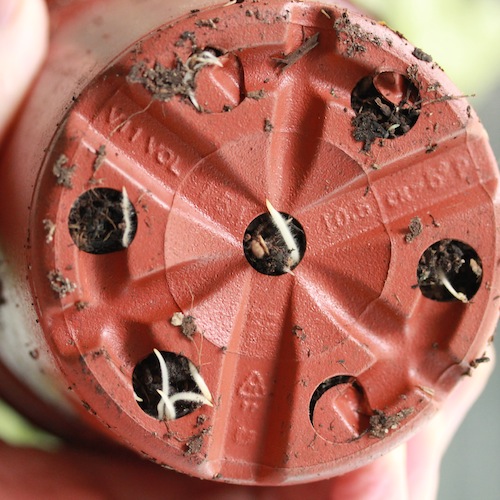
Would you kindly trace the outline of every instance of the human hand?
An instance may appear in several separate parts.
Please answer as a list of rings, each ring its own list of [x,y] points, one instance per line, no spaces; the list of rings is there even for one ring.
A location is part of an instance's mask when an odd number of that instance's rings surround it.
[[[43,60],[47,46],[48,38],[48,18],[45,5],[41,0],[0,0],[0,141],[3,137],[9,123],[18,108],[36,73]]]
[[[0,445],[0,490],[4,498],[103,498],[107,499],[158,498],[240,499],[285,500],[301,499],[305,496],[318,499],[375,500],[433,499],[437,490],[440,461],[454,433],[470,407],[483,389],[492,370],[492,363],[478,367],[471,378],[465,377],[444,404],[442,409],[430,423],[406,443],[371,464],[343,476],[326,481],[291,487],[271,488],[239,487],[195,479],[168,471],[128,453],[95,452],[65,447],[55,452],[50,452]],[[47,15],[41,0],[0,0],[0,96],[0,138],[4,137],[10,123],[43,59],[47,37]]]
[[[368,465],[344,475],[329,480],[303,485],[283,487],[256,487],[236,486],[196,479],[167,470],[128,453],[94,452],[87,450],[63,448],[55,452],[51,452],[0,445],[0,490],[4,498],[29,499],[113,499],[124,500],[142,498],[150,500],[195,498],[201,500],[297,500],[312,498],[320,500],[432,500],[437,494],[440,463],[448,445],[464,417],[484,388],[493,368],[493,363],[479,365],[471,377],[464,377],[445,402],[441,410],[428,424],[406,443]],[[494,352],[487,352],[491,358]]]

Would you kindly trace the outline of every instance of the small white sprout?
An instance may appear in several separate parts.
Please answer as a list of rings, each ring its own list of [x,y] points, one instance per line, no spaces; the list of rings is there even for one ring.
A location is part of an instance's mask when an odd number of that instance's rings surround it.
[[[201,52],[192,54],[186,61],[186,66],[191,70],[195,72],[199,71],[203,67],[212,65],[213,66],[223,67],[222,63],[216,55],[212,51],[206,50]]]
[[[133,393],[135,401],[139,402],[143,402],[144,400],[138,396],[135,392],[135,390]]]
[[[124,229],[123,227],[122,246],[127,249],[132,241],[132,235],[133,231],[132,222],[132,216],[133,206],[129,199],[127,191],[124,186],[122,189],[121,209],[123,214],[123,221]]]
[[[482,269],[481,267],[476,260],[471,258],[470,261],[470,265],[472,272],[477,276],[475,277],[480,278],[482,275]]]
[[[158,418],[161,420],[171,420],[175,419],[175,409],[168,396],[169,390],[169,380],[168,369],[165,361],[162,355],[157,349],[152,349],[157,358],[159,363],[161,373],[162,385],[162,389],[157,391],[160,395],[160,400],[157,406]]]
[[[206,50],[201,52],[192,54],[186,61],[184,65],[186,69],[183,79],[183,83],[187,89],[187,94],[191,102],[197,111],[201,111],[201,107],[196,99],[194,91],[194,80],[197,72],[206,66],[214,66],[223,67],[223,65],[219,58],[210,51]]]
[[[156,390],[160,396],[160,400],[157,406],[158,419],[166,421],[175,420],[177,417],[174,404],[178,401],[188,401],[197,403],[204,405],[213,406],[213,398],[205,382],[192,362],[188,361],[190,374],[193,380],[200,390],[202,394],[190,391],[181,392],[168,396],[170,387],[168,369],[165,360],[161,354],[157,349],[153,349],[159,363],[161,374],[162,384],[162,388]],[[137,397],[134,392],[134,395],[138,401]]]
[[[456,291],[455,289],[449,281],[445,274],[441,269],[438,274],[439,279],[444,286],[450,293],[455,298],[463,303],[468,303],[469,301],[466,295],[464,293]]]
[[[158,389],[157,391],[161,398],[157,406],[158,418],[160,420],[168,421],[176,419],[176,415],[175,408],[171,400],[166,393],[162,390]]]
[[[223,7],[227,7],[233,5],[235,5],[237,2],[237,0],[229,0],[225,5],[224,3]]]
[[[387,129],[388,134],[389,133],[395,130],[400,127],[400,124],[398,123],[396,123],[392,125]]]
[[[212,396],[204,380],[194,365],[190,360],[189,362],[189,368],[191,376],[205,398],[209,401],[211,407],[212,406],[213,400]]]
[[[279,212],[273,207],[270,201],[266,199],[266,205],[275,226],[278,230],[286,245],[289,252],[289,265],[284,270],[289,273],[293,274],[291,271],[291,267],[298,263],[299,259],[299,249],[295,238],[290,228],[290,220],[288,220]]]
[[[171,325],[178,327],[182,326],[185,315],[181,312],[175,312],[172,316],[172,317],[170,321]]]
[[[204,396],[200,394],[192,392],[181,392],[174,395],[169,398],[172,404],[178,401],[189,401],[207,405],[212,407],[213,403],[211,402]]]

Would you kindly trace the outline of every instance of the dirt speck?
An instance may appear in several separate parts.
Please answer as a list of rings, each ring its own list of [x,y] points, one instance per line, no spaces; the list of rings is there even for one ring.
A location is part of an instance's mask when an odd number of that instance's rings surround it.
[[[68,294],[76,290],[77,286],[76,284],[72,282],[67,278],[63,276],[58,270],[53,270],[48,273],[47,277],[49,281],[51,289],[56,292],[59,297],[62,298]]]
[[[470,367],[475,369],[476,368],[481,364],[486,363],[491,361],[491,360],[488,356],[484,355],[478,358],[477,358],[470,362]]]
[[[197,416],[196,422],[196,426],[199,427],[203,425],[207,421],[208,417],[208,416],[204,414],[201,414]]]
[[[102,145],[97,149],[96,153],[96,157],[93,164],[93,171],[96,172],[98,171],[104,161],[106,157],[106,145]]]
[[[198,103],[195,96],[196,84],[196,79],[197,75],[201,69],[207,66],[222,66],[217,56],[213,51],[208,49],[204,50],[196,49],[188,58],[185,62],[178,57],[173,67],[167,68],[158,61],[156,61],[153,67],[149,67],[145,61],[140,61],[133,66],[128,74],[127,79],[130,83],[136,83],[140,84],[151,94],[153,99],[165,102],[169,101],[175,96],[179,96],[188,99],[197,111],[202,111],[201,107]]]
[[[180,330],[183,335],[191,341],[197,330],[197,327],[195,319],[192,315],[185,315],[181,312],[175,312],[170,321],[173,326],[180,327]]]
[[[44,227],[46,234],[45,240],[47,244],[49,244],[53,241],[55,232],[56,230],[56,225],[52,220],[48,219],[43,219],[42,223]]]
[[[30,357],[35,360],[39,359],[40,354],[38,349],[32,349],[34,350],[30,350],[29,353]]]
[[[302,327],[298,325],[294,325],[292,329],[292,332],[295,337],[302,341],[306,340],[307,337]]]
[[[196,435],[190,437],[187,441],[185,445],[184,456],[196,455],[196,454],[200,453],[204,443],[204,437],[210,432],[210,428],[202,430]]]
[[[433,153],[438,148],[438,144],[436,143],[430,143],[426,148],[425,153],[428,154]]]
[[[362,29],[359,24],[352,24],[352,23],[347,12],[343,12],[341,16],[334,22],[334,28],[341,43],[346,46],[345,55],[348,57],[353,57],[354,55],[366,52],[365,42],[371,43],[377,46],[381,46],[382,42],[380,38]]]
[[[432,56],[431,56],[423,51],[423,50],[419,48],[415,48],[412,53],[413,56],[422,61],[427,62],[432,62],[433,60]]]
[[[419,217],[416,217],[412,218],[408,227],[408,233],[406,233],[405,238],[406,243],[410,243],[416,238],[423,232],[423,226],[422,221]]]
[[[264,132],[271,132],[274,128],[274,127],[270,119],[268,118],[267,117],[264,121],[264,128],[263,126]]]
[[[213,18],[196,20],[195,25],[198,27],[205,27],[213,29],[217,29],[217,25],[220,21],[221,20],[217,17]]]
[[[295,50],[288,54],[287,54],[280,58],[272,58],[280,65],[281,71],[283,71],[290,67],[312,50],[319,44],[319,32],[313,35],[307,39]]]
[[[56,179],[57,184],[69,189],[73,188],[72,182],[72,178],[74,174],[77,167],[76,165],[68,166],[68,158],[65,154],[61,154],[55,162],[52,168],[52,171]]]
[[[374,414],[370,418],[368,432],[370,436],[381,439],[385,438],[391,430],[396,430],[399,426],[401,422],[414,412],[414,408],[410,407],[402,410],[393,415],[389,415],[380,410],[374,410]]]
[[[89,305],[88,302],[82,301],[77,301],[76,303],[75,301],[75,306],[77,310],[77,311],[81,311],[85,310],[88,306]]]
[[[260,89],[261,90],[251,91],[246,94],[247,99],[248,98],[253,99],[258,101],[266,97],[266,94],[264,90]]]

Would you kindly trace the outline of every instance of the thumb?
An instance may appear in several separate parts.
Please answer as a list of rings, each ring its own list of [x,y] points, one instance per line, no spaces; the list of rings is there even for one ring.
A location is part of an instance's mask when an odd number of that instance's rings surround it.
[[[4,135],[8,126],[42,61],[46,51],[48,39],[48,17],[45,3],[41,0],[0,0],[0,131],[0,141]]]

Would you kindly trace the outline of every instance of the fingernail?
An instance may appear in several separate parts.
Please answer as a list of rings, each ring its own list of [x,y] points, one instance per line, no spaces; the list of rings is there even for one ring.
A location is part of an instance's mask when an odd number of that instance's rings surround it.
[[[0,29],[5,28],[9,26],[13,18],[18,6],[21,2],[21,0],[0,0]]]

